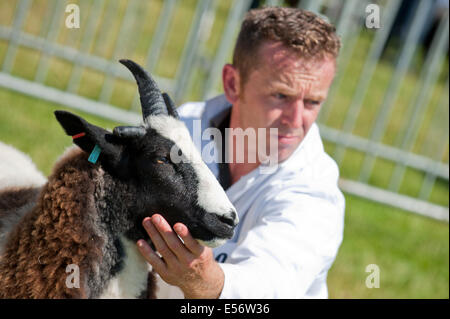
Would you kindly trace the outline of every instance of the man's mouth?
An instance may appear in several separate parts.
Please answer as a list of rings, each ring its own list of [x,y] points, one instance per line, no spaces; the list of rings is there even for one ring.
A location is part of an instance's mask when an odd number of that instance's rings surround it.
[[[299,136],[293,135],[283,135],[279,134],[278,137],[278,142],[281,144],[293,144],[299,142],[300,138]]]

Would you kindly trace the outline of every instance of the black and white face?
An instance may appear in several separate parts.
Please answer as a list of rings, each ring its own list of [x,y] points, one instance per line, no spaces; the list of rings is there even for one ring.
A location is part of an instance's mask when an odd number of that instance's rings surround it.
[[[127,156],[129,158],[130,172],[137,180],[142,197],[149,197],[149,207],[142,210],[143,215],[138,218],[141,222],[144,217],[157,213],[161,214],[172,226],[178,222],[185,224],[196,239],[203,244],[210,247],[217,247],[232,237],[238,218],[234,207],[228,199],[225,192],[207,166],[202,160],[191,139],[189,132],[183,123],[174,117],[166,115],[158,115],[148,117],[145,124],[147,133],[137,141],[131,143]],[[154,211],[146,211],[150,208]],[[176,151],[177,157],[173,156]]]
[[[69,135],[73,136],[83,132],[83,136],[73,141],[88,154],[97,145],[101,150],[97,163],[122,187],[113,191],[129,193],[129,202],[116,203],[120,210],[126,212],[126,216],[120,216],[116,229],[121,229],[131,240],[137,240],[145,234],[142,224],[143,219],[156,213],[161,214],[172,226],[178,222],[185,224],[195,239],[208,247],[217,247],[232,237],[238,219],[235,209],[217,180],[201,158],[184,123],[172,116],[163,114],[147,117],[143,126],[133,128],[141,132],[134,136],[121,136],[102,129],[69,112],[57,111],[55,116]]]
[[[120,60],[132,73],[138,85],[141,100],[144,122],[143,126],[125,127],[116,127],[112,133],[89,123],[77,116],[65,111],[56,111],[55,115],[69,136],[78,136],[82,132],[82,137],[74,139],[75,144],[87,152],[91,152],[96,145],[101,151],[98,160],[104,169],[117,179],[125,182],[124,187],[129,188],[131,193],[136,193],[131,203],[123,203],[128,216],[120,216],[126,226],[121,222],[128,237],[137,240],[143,232],[142,221],[145,217],[158,213],[165,217],[171,226],[178,222],[185,224],[195,239],[210,247],[217,247],[232,237],[238,218],[235,210],[218,181],[203,161],[192,140],[188,131],[183,122],[179,120],[173,103],[169,97],[161,93],[153,79],[137,64],[130,60]]]

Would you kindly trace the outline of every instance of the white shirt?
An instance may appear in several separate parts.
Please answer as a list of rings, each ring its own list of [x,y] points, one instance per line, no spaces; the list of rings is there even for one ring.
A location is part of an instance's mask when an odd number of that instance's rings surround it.
[[[271,174],[262,174],[258,167],[241,178],[225,191],[236,208],[240,221],[235,230],[234,237],[224,245],[214,249],[214,255],[224,272],[225,280],[220,298],[328,298],[326,279],[328,271],[334,261],[343,238],[345,200],[337,185],[339,173],[337,165],[324,151],[317,124],[313,124],[303,141],[289,158],[278,165],[277,170]],[[207,144],[211,144],[207,134],[203,137],[200,147],[199,135],[193,134],[195,120],[201,120],[202,131],[211,125],[210,120],[222,113],[226,113],[231,106],[222,95],[205,102],[184,104],[178,108],[178,113],[188,128],[201,151]],[[219,173],[217,163],[206,163],[217,178]]]

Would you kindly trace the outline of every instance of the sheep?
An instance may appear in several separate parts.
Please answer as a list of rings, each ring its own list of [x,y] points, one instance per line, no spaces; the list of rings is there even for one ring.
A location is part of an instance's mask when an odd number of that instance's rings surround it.
[[[172,227],[178,221],[188,226],[193,237],[206,246],[217,247],[233,236],[238,219],[235,209],[218,182],[201,158],[194,146],[187,129],[179,119],[173,103],[167,94],[162,95],[153,79],[137,64],[130,60],[120,60],[133,74],[138,85],[144,121],[141,126],[118,126],[111,132],[89,123],[82,118],[66,111],[55,111],[56,119],[78,147],[69,150],[55,165],[47,183],[42,187],[33,206],[9,233],[0,260],[0,298],[136,298],[155,295],[155,275],[149,272],[149,266],[139,252],[135,244],[138,239],[145,238],[150,241],[141,223],[144,218],[156,212],[162,214]],[[0,194],[0,198],[13,198],[17,189],[3,190]],[[36,195],[36,191],[29,187],[20,190],[31,198]],[[80,281],[68,281],[69,275],[75,275],[78,268]],[[174,162],[171,155],[174,150],[183,160]],[[6,214],[0,212],[0,223]]]
[[[37,200],[40,189],[45,183],[46,179],[40,171],[36,167],[29,156],[13,147],[0,141],[0,192],[4,189],[18,188],[18,191],[10,192],[11,196],[8,198],[4,197],[0,197],[0,256],[8,233],[10,229],[14,228],[25,212],[29,211]],[[20,170],[20,174],[16,173]]]
[[[30,157],[11,146],[0,141],[0,190],[4,188],[16,186],[18,187],[27,186],[41,186],[46,183],[46,179],[40,171],[36,167],[30,158]],[[21,171],[20,176],[15,172]]]

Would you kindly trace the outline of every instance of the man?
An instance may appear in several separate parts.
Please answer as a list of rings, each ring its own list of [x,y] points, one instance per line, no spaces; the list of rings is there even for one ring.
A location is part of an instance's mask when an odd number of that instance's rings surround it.
[[[217,144],[222,162],[207,164],[221,183],[238,212],[240,221],[233,238],[223,246],[211,250],[192,239],[185,225],[175,223],[174,231],[158,213],[145,219],[144,225],[162,258],[144,244],[140,245],[141,253],[165,282],[180,288],[186,298],[327,298],[326,276],[335,258],[343,236],[344,199],[337,186],[338,169],[334,161],[325,153],[315,121],[334,77],[340,44],[333,27],[310,12],[289,8],[265,8],[250,11],[243,22],[233,56],[233,63],[223,67],[223,85],[225,94],[203,103],[189,103],[179,107],[179,113],[192,133],[194,120],[201,120],[202,129],[214,127],[220,130],[225,140]],[[249,159],[259,150],[255,146],[262,137],[259,133],[255,140],[244,143],[233,143],[232,128],[241,130],[264,128],[270,142],[278,141],[276,170],[269,174],[262,173],[259,156],[255,163]],[[236,161],[236,152],[240,151],[244,150],[244,162]],[[271,134],[269,128],[276,128],[278,133]],[[203,140],[203,145],[211,140]]]

